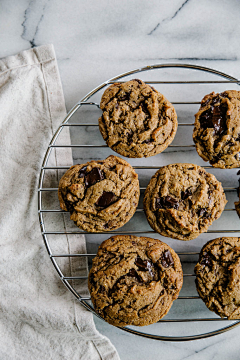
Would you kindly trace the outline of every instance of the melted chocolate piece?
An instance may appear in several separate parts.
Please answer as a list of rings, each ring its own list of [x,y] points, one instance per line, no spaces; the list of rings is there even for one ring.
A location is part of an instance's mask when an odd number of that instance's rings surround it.
[[[208,128],[213,128],[214,130],[214,134],[221,135],[226,129],[226,107],[220,106],[210,106],[212,107],[202,113],[199,120],[202,128],[205,130]]]
[[[225,92],[219,94],[221,97],[228,98],[228,94]]]
[[[207,214],[207,209],[205,208],[203,208],[199,210],[198,215],[203,217],[206,218],[209,216],[206,216]]]
[[[95,204],[95,205],[100,207],[105,208],[109,206],[118,200],[118,198],[114,193],[110,192],[103,191],[103,194],[100,196]]]
[[[148,144],[152,142],[154,140],[150,139],[146,139],[148,140],[144,140],[142,143]]]
[[[141,107],[143,112],[148,115],[149,115],[149,112],[147,106],[143,100],[140,104]]]
[[[138,79],[133,79],[133,81],[135,81],[139,83],[140,84],[142,84],[142,81]]]
[[[211,256],[207,253],[205,253],[205,255],[204,253],[200,263],[202,265],[211,267]]]
[[[85,183],[86,187],[89,187],[95,184],[99,181],[102,181],[105,177],[103,172],[98,168],[93,168],[85,177]]]
[[[86,172],[87,166],[85,166],[79,170],[78,178],[79,176],[79,178],[83,178],[86,174]]]
[[[181,195],[182,200],[183,200],[187,199],[191,194],[192,196],[192,192],[190,188],[187,189],[183,192],[182,190]]]
[[[177,209],[179,208],[179,204],[178,200],[175,199],[169,196],[164,196],[166,197],[156,198],[156,202],[155,205],[157,209],[165,208],[166,209],[172,208]]]
[[[161,263],[163,267],[167,268],[173,265],[174,265],[174,261],[171,254],[169,250],[166,250],[163,254],[161,259]]]
[[[127,133],[127,137],[128,141],[127,139],[129,145],[131,145],[133,142],[133,137],[132,139],[133,133],[131,129],[130,132]]]
[[[137,272],[133,267],[132,269],[130,269],[127,275],[128,276],[135,278],[138,282],[142,282],[142,280],[139,276]]]
[[[120,98],[118,99],[121,101],[125,101],[130,99],[130,95],[131,91],[128,93],[127,93]]]
[[[237,175],[240,175],[240,170],[238,170]]]
[[[220,103],[220,99],[219,96],[217,96],[212,99],[212,103],[213,105],[218,103],[219,101]]]
[[[205,107],[210,101],[212,99],[208,98],[208,100],[204,101],[201,102],[201,107]]]
[[[151,262],[147,260],[143,260],[138,256],[135,261],[135,263],[138,267],[140,271],[149,271],[150,275],[153,276],[152,268],[152,264]]]
[[[235,156],[236,160],[238,160],[239,162],[240,158],[240,153],[237,153]],[[240,174],[239,172],[238,176]]]

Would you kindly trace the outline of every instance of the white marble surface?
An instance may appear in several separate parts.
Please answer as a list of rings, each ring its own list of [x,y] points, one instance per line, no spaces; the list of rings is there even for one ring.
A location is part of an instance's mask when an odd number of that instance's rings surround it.
[[[56,53],[68,110],[90,90],[107,79],[125,71],[156,63],[187,63],[208,66],[240,78],[240,57],[239,36],[240,30],[239,21],[240,5],[237,0],[221,1],[174,0],[169,2],[161,0],[143,1],[131,0],[113,1],[53,0],[1,0],[0,5],[0,58],[34,46],[53,42]],[[197,360],[224,359],[239,360],[239,345],[240,327],[224,334],[203,340],[180,343],[172,343],[149,340],[131,335],[96,319],[97,329],[111,339],[123,360],[138,359],[169,359],[173,360],[188,359]],[[215,229],[224,227],[238,228],[237,216],[233,214],[215,224]],[[237,179],[235,170],[227,175],[221,175],[230,183],[236,186]],[[200,245],[195,240],[187,245],[191,250]],[[166,153],[162,159],[168,163],[173,155]],[[178,153],[174,155],[176,159],[180,159],[182,155]],[[175,249],[180,245],[173,241]],[[232,207],[234,197],[230,201]],[[207,241],[202,238],[200,242]]]

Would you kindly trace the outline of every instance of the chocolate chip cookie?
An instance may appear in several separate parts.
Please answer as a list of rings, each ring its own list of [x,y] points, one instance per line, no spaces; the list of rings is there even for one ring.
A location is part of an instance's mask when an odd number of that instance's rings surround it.
[[[196,149],[198,153],[205,161],[209,161],[214,167],[223,168],[231,168],[240,167],[240,91],[230,90],[222,93],[216,94],[213,92],[202,99],[200,108],[198,112],[195,116],[195,125],[193,135],[193,139],[196,145]]]
[[[240,178],[238,179],[239,185],[237,189],[237,193],[239,198],[239,201],[234,203],[235,204],[235,208],[237,213],[240,219]],[[237,173],[237,175],[240,175],[240,169]]]
[[[60,180],[58,194],[60,205],[62,209],[70,212],[70,217],[80,229],[90,232],[97,232],[108,231],[119,228],[129,221],[135,212],[138,204],[140,191],[138,177],[131,165],[124,160],[114,156],[110,156],[102,161],[91,161],[85,164],[72,166],[64,175]]]
[[[151,324],[156,322],[167,314],[174,300],[177,298],[182,286],[183,280],[183,276],[181,264],[178,255],[166,244],[158,240],[145,237],[127,236],[114,236],[105,241],[100,245],[97,255],[93,260],[93,265],[90,271],[88,284],[92,302],[95,309],[107,322],[116,326],[122,326],[131,325],[142,326]]]
[[[132,158],[137,158],[153,156],[164,151],[174,139],[177,129],[177,116],[173,105],[159,92],[142,81],[137,79],[122,83],[117,83],[113,84],[105,90],[101,100],[100,107],[103,113],[99,120],[99,128],[102,135],[108,146],[121,155]]]
[[[226,317],[231,320],[234,319],[240,319],[240,238],[234,237],[222,237],[209,241],[202,249],[199,257],[199,261],[195,267],[197,291],[202,299],[210,310],[222,317]]]
[[[173,164],[161,167],[151,179],[144,196],[144,209],[150,226],[161,235],[181,240],[191,240],[199,236],[202,232],[206,232],[213,221],[219,218],[224,208],[227,201],[221,184],[213,175],[206,172],[204,168],[193,164],[183,164]]]

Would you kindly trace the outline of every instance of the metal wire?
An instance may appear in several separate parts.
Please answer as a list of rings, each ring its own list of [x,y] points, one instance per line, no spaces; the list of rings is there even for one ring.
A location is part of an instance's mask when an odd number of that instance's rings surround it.
[[[48,239],[48,235],[95,234],[79,230],[71,231],[49,231],[45,229],[44,214],[53,213],[67,213],[60,209],[42,209],[42,194],[45,192],[57,191],[57,188],[47,188],[43,187],[45,172],[49,170],[66,170],[70,166],[48,166],[48,161],[51,153],[54,148],[87,148],[94,149],[107,147],[107,145],[90,145],[79,144],[67,145],[61,144],[56,145],[57,140],[64,127],[81,127],[86,126],[95,127],[99,125],[92,123],[85,123],[77,124],[68,122],[81,106],[91,106],[100,107],[98,103],[88,101],[92,96],[108,85],[117,82],[121,82],[121,78],[141,72],[158,69],[175,68],[191,69],[206,72],[223,78],[228,80],[214,81],[144,81],[149,84],[186,84],[227,84],[231,83],[240,85],[240,80],[216,70],[204,67],[186,64],[161,64],[148,66],[119,75],[105,82],[90,92],[78,103],[73,107],[55,133],[51,140],[44,157],[40,173],[38,191],[38,210],[40,226],[45,246],[52,262],[56,270],[64,285],[73,293],[76,298],[84,307],[92,312],[98,317],[101,318],[94,310],[90,302],[90,297],[86,296],[81,296],[72,284],[72,280],[86,281],[88,276],[64,276],[56,260],[59,258],[71,258],[69,257],[89,258],[94,257],[96,253],[82,254],[53,254]],[[144,337],[158,340],[171,341],[187,341],[206,338],[225,332],[239,325],[240,321],[231,321],[231,324],[217,330],[197,335],[185,336],[164,336],[145,333],[126,327],[121,329],[127,332]],[[227,319],[208,317],[204,318],[162,319],[158,323],[211,322],[225,322],[230,321]],[[121,231],[103,232],[99,234],[138,234],[142,233],[147,234],[153,234],[154,230],[147,230],[143,231],[137,230],[131,230],[127,231]],[[235,233],[240,232],[240,230],[208,230],[208,233]],[[199,296],[191,295],[193,296],[179,296],[178,300],[184,301],[191,300],[200,300]],[[159,166],[135,166],[132,168],[145,170],[152,169],[159,169]],[[198,255],[198,252],[179,252],[178,256],[189,256]],[[172,102],[173,104],[184,105],[195,105],[201,102]],[[187,145],[170,145],[172,148],[189,147],[193,148],[195,144]],[[237,191],[236,187],[225,187],[224,191]],[[195,273],[185,273],[184,277],[194,277]],[[194,124],[180,123],[179,126],[194,126]],[[211,169],[213,166],[205,166],[204,169]],[[136,212],[143,212],[143,209],[138,208]],[[233,211],[236,209],[225,209],[225,211]],[[141,187],[140,190],[144,191],[146,187]]]

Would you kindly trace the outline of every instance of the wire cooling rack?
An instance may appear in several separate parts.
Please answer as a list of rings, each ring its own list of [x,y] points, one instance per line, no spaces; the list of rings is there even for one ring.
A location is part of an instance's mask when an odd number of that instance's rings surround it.
[[[113,234],[131,234],[135,235],[148,234],[169,243],[167,238],[162,238],[148,227],[144,229],[136,229],[137,221],[131,220],[127,230],[123,228],[118,231],[105,232],[100,234],[88,233],[77,228],[71,230],[61,229],[57,231],[51,231],[46,226],[46,217],[53,213],[67,213],[59,208],[54,209],[44,208],[43,199],[43,193],[57,193],[57,187],[45,187],[44,182],[47,170],[55,170],[64,172],[71,166],[49,166],[49,159],[54,149],[65,149],[70,148],[74,151],[80,150],[81,154],[87,151],[88,159],[81,162],[86,162],[103,154],[101,151],[106,149],[108,152],[102,158],[107,157],[111,151],[104,143],[97,144],[94,138],[94,144],[85,142],[91,141],[91,129],[94,134],[98,134],[97,125],[98,116],[94,116],[95,122],[91,122],[91,117],[88,112],[84,112],[85,121],[69,121],[75,119],[78,112],[86,107],[90,109],[98,109],[101,95],[109,84],[126,81],[138,77],[148,84],[153,85],[169,99],[178,108],[177,113],[183,114],[179,117],[178,132],[183,133],[190,129],[189,143],[191,139],[191,135],[193,128],[193,111],[189,117],[185,110],[192,106],[197,112],[202,96],[220,87],[220,91],[239,86],[240,81],[234,77],[212,69],[199,66],[183,64],[160,64],[148,66],[125,73],[108,80],[90,92],[72,108],[55,133],[50,142],[45,154],[40,173],[38,192],[38,211],[41,230],[44,242],[51,260],[60,278],[64,284],[84,307],[100,317],[94,310],[91,304],[90,297],[81,295],[73,284],[72,280],[87,281],[87,276],[65,276],[64,272],[58,262],[59,259],[80,258],[91,258],[97,254],[95,252],[70,254],[68,253],[58,254],[53,251],[50,245],[49,236],[86,234],[86,240],[91,242],[94,236],[98,239],[106,239]],[[207,309],[199,297],[193,284],[189,285],[188,280],[195,277],[193,268],[197,261],[200,248],[209,239],[204,238],[203,243],[195,241],[191,248],[192,241],[188,242],[174,240],[170,245],[174,248],[177,243],[177,252],[181,259],[182,264],[186,263],[186,268],[193,267],[190,271],[184,271],[184,282],[187,288],[186,295],[180,295],[173,305],[168,315],[156,324],[145,327],[143,332],[135,327],[126,327],[121,329],[130,333],[148,338],[167,341],[184,341],[200,339],[220,334],[234,328],[239,325],[240,321],[230,321],[226,319],[221,319]],[[141,185],[141,174],[145,174],[146,186],[153,173],[163,164],[162,159],[157,155],[147,159],[139,160],[127,159],[139,174],[141,194],[147,187]],[[172,143],[160,156],[165,153],[167,163],[186,162],[185,157],[186,151],[194,151],[191,155],[191,162],[200,161],[199,156],[195,158],[196,152],[193,144],[186,143],[180,144]],[[57,144],[60,135],[66,127],[72,130],[72,138],[76,137],[76,130],[90,129],[87,133],[87,137],[76,144]],[[227,227],[222,230],[210,227],[207,233],[211,238],[226,234],[240,233],[239,229],[227,229],[228,220],[220,222]],[[228,170],[221,170],[217,169],[218,173],[217,177],[219,180],[219,171],[224,175],[223,187],[227,195],[236,194],[237,187],[228,184],[229,175]],[[183,95],[184,100],[174,101],[171,97],[179,93]],[[236,210],[232,207],[225,208],[224,212],[232,214]],[[141,202],[134,217],[143,213]],[[183,326],[189,328],[190,334],[183,335]],[[180,153],[182,161],[174,161]],[[162,91],[165,86],[170,86],[170,90]],[[202,166],[206,169],[215,170],[210,166]],[[214,324],[214,327],[206,331],[210,324]],[[165,326],[174,325],[174,330],[170,329]],[[146,181],[146,174],[148,170],[153,172],[148,175]],[[190,289],[195,289],[195,293],[189,293]],[[181,307],[175,307],[176,302]],[[239,227],[237,221],[235,227]]]

